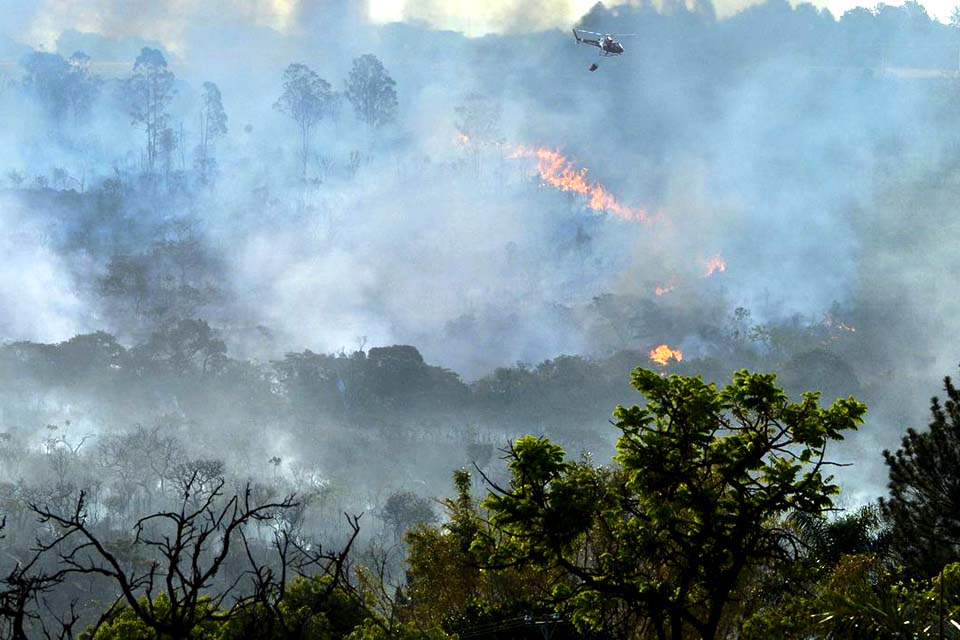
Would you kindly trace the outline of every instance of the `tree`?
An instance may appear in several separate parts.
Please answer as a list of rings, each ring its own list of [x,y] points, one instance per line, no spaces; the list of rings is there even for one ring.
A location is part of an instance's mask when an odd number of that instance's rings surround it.
[[[90,111],[99,81],[89,72],[89,56],[78,50],[66,61],[61,55],[43,52],[33,52],[21,62],[24,71],[23,86],[40,104],[49,118],[59,127],[68,114],[72,116],[75,124]]]
[[[243,597],[239,606],[215,608],[216,597],[202,596],[196,606],[201,622],[192,628],[191,638],[217,638],[221,640],[244,640],[250,638],[269,640],[326,640],[345,637],[369,618],[370,613],[364,601],[349,584],[347,577],[347,558],[359,532],[359,516],[347,516],[352,533],[342,551],[309,549],[295,542],[284,532],[275,534],[273,548],[278,556],[272,565],[260,560],[263,545],[245,536],[239,536],[250,567],[244,576],[252,585],[252,591]],[[131,638],[156,639],[155,627],[129,606],[114,606],[102,621],[81,636],[81,640],[127,640]],[[141,607],[157,612],[159,618],[169,617],[175,609],[167,592],[154,598],[140,597]]]
[[[371,54],[366,54],[353,60],[353,64],[346,83],[346,96],[353,106],[358,119],[371,128],[377,128],[395,120],[398,104],[394,81],[389,75],[378,58]]]
[[[147,343],[134,349],[133,355],[144,358],[169,370],[176,375],[180,376],[199,367],[201,373],[214,372],[222,368],[226,359],[226,345],[216,334],[204,320],[190,319],[180,319],[165,326],[153,333]]]
[[[470,551],[471,544],[483,521],[483,516],[470,492],[471,476],[461,469],[453,474],[458,497],[443,502],[449,520],[439,527],[419,526],[407,532],[404,538],[407,548],[407,584],[405,605],[402,617],[415,620],[419,626],[442,628],[470,638],[481,626],[490,632],[503,621],[512,621],[513,637],[531,637],[517,629],[517,618],[552,611],[548,604],[543,603],[560,576],[558,572],[543,572],[528,566],[498,572],[484,571]],[[555,623],[570,625],[568,620],[554,618]],[[547,626],[541,625],[541,631],[549,630]]]
[[[219,575],[235,546],[246,542],[244,529],[259,522],[268,522],[295,505],[292,495],[276,501],[254,501],[249,485],[244,493],[221,501],[223,480],[204,493],[199,505],[195,507],[190,499],[195,486],[191,479],[185,483],[181,504],[170,511],[153,513],[138,520],[134,528],[136,534],[132,546],[143,556],[130,564],[122,553],[125,547],[102,538],[89,519],[85,494],[81,492],[74,510],[63,514],[42,505],[30,505],[44,524],[49,524],[55,533],[52,541],[37,544],[43,553],[57,551],[64,574],[98,575],[111,579],[119,590],[121,602],[155,633],[176,640],[191,638],[197,629],[238,616],[254,598],[235,594],[243,576],[228,581],[211,596],[212,591],[223,578]]]
[[[930,580],[915,581],[905,580],[898,570],[871,554],[855,554],[841,557],[836,566],[816,580],[787,591],[778,602],[745,621],[741,637],[745,640],[766,640],[770,638],[785,640],[808,640],[815,638],[834,640],[859,640],[866,637],[875,640],[931,640],[956,637],[955,630],[960,624],[956,621],[960,613],[960,564],[947,565],[942,574]]]
[[[174,154],[177,149],[181,146],[181,142],[176,132],[170,127],[164,127],[160,134],[158,143],[159,145],[159,156],[162,162],[164,179],[169,179],[173,168]]]
[[[176,92],[174,74],[168,70],[166,61],[161,51],[145,46],[134,62],[132,75],[123,83],[123,94],[128,112],[134,124],[143,127],[146,136],[147,170],[152,173],[161,155],[165,133],[169,128],[169,116],[167,109]]]
[[[333,99],[333,94],[330,84],[307,66],[300,63],[293,63],[288,66],[283,74],[283,92],[274,106],[278,110],[292,118],[300,130],[301,148],[302,178],[305,179],[310,149],[310,133],[328,112]]]
[[[224,110],[220,91],[215,83],[207,81],[203,85],[203,94],[201,98],[200,123],[200,140],[196,150],[196,156],[195,165],[200,176],[201,182],[206,183],[216,168],[216,161],[212,154],[214,144],[216,140],[227,133],[227,116]]]
[[[735,373],[732,383],[719,390],[701,379],[672,375],[667,378],[639,367],[632,375],[633,386],[647,398],[646,406],[616,407],[616,426],[621,432],[613,467],[599,469],[588,461],[568,462],[562,448],[546,439],[527,436],[516,441],[506,454],[511,478],[506,488],[493,483],[484,504],[490,513],[490,528],[479,533],[472,547],[489,568],[529,564],[546,569],[562,569],[575,578],[574,584],[562,584],[553,592],[559,608],[570,611],[574,622],[582,629],[602,629],[626,618],[632,628],[645,627],[659,639],[679,640],[691,634],[710,640],[719,636],[728,605],[737,597],[742,578],[751,569],[791,558],[790,532],[779,523],[784,515],[797,512],[819,514],[829,509],[838,489],[824,473],[827,442],[838,440],[860,423],[867,408],[853,398],[839,399],[826,409],[818,406],[819,393],[807,392],[799,403],[790,402],[771,374]]]
[[[75,602],[71,602],[68,616],[61,617],[53,612],[46,596],[62,583],[67,575],[65,571],[48,571],[43,566],[43,553],[33,550],[30,558],[23,561],[17,557],[14,549],[9,549],[6,555],[15,561],[0,579],[0,637],[4,640],[27,640],[31,625],[40,626],[47,638],[54,638],[52,631],[47,629],[47,624],[54,621],[60,624],[64,632],[59,637],[72,637],[72,629],[78,620],[75,610]],[[6,515],[0,521],[0,531],[6,528]],[[39,611],[41,603],[46,611]]]
[[[914,599],[894,578],[897,572],[894,563],[890,562],[888,529],[883,522],[878,505],[870,504],[853,511],[827,517],[806,513],[793,513],[784,523],[795,532],[800,555],[797,562],[785,567],[765,568],[753,573],[745,582],[748,593],[741,598],[752,603],[739,614],[743,622],[741,629],[743,640],[763,640],[775,637],[785,640],[805,640],[816,637],[828,637],[834,640],[854,639],[864,636],[857,629],[888,627],[898,616],[888,614],[901,608],[904,601]],[[856,608],[866,614],[873,606],[873,620],[857,620],[851,616]],[[922,622],[906,616],[906,624]]]
[[[73,116],[75,124],[79,124],[81,118],[89,113],[100,86],[100,79],[90,73],[90,57],[81,50],[73,53],[67,61],[70,68],[67,90],[67,100],[68,108]]]
[[[361,626],[369,614],[364,602],[350,589],[346,588],[345,577],[336,579],[329,575],[309,578],[298,576],[271,600],[266,600],[240,617],[226,624],[221,636],[225,640],[241,640],[247,638],[260,638],[266,640],[323,640],[348,637],[351,631]]]
[[[394,492],[388,498],[381,512],[381,517],[386,525],[393,533],[395,541],[399,541],[405,531],[419,524],[436,522],[436,515],[429,500],[418,496],[412,492]]]
[[[909,429],[896,453],[882,452],[889,471],[889,497],[881,501],[883,512],[890,521],[892,532],[892,546],[913,576],[926,578],[936,574],[946,563],[960,561],[960,394],[949,376],[943,380],[948,400],[942,405],[937,397],[931,399],[931,411],[933,418],[925,432]]]
[[[110,489],[112,498],[110,508],[119,516],[123,516],[130,504],[138,494],[142,499],[140,504],[146,504],[156,491],[163,493],[176,479],[175,471],[186,455],[182,445],[175,437],[163,434],[160,425],[148,430],[139,425],[132,431],[104,435],[97,443],[98,463],[105,473],[105,483]]]
[[[69,66],[61,55],[43,52],[33,52],[20,63],[24,69],[23,86],[42,106],[49,117],[55,121],[59,121],[66,109],[65,84],[66,77],[69,72]]]
[[[102,295],[132,300],[134,304],[134,312],[139,315],[143,304],[147,298],[150,290],[149,273],[149,262],[142,256],[117,255],[111,258],[107,269],[107,273],[99,279],[99,290]]]

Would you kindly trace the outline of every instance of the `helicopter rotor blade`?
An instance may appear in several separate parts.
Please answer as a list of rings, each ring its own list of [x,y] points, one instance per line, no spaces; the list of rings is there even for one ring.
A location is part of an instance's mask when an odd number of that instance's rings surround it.
[[[601,36],[605,34],[579,29],[574,30],[580,33],[585,33],[593,35]]]

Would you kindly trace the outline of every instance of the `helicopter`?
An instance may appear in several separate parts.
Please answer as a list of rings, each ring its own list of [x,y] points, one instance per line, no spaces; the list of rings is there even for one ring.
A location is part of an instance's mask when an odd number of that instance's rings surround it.
[[[612,56],[618,56],[624,53],[624,46],[614,38],[614,34],[604,34],[581,30],[574,28],[573,33],[578,44],[582,44],[597,47],[599,55],[607,57]],[[581,33],[597,36],[595,39],[581,37]],[[595,71],[599,66],[595,63],[590,66],[590,71]],[[621,34],[616,37],[626,37],[636,35],[634,34]]]

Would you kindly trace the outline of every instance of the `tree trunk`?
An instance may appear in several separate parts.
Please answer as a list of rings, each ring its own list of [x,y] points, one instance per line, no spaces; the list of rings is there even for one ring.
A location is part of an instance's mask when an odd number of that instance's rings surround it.
[[[305,183],[307,175],[307,166],[309,149],[308,146],[308,128],[306,124],[301,126],[302,138],[302,146],[301,150],[302,164],[302,179]]]

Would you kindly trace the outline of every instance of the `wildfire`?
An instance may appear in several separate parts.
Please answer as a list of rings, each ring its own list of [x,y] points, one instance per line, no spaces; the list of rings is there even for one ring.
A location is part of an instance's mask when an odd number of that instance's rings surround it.
[[[727,267],[726,261],[718,254],[717,255],[709,259],[706,264],[706,268],[705,277],[709,277],[718,272],[725,272]]]
[[[654,290],[655,295],[660,296],[664,295],[676,289],[676,284],[669,284],[665,286],[657,286]]]
[[[471,140],[470,136],[457,131],[456,138],[457,142],[462,145],[466,146],[470,144]]]
[[[610,212],[626,220],[644,222],[651,222],[652,218],[645,210],[629,208],[619,203],[600,182],[589,181],[586,176],[588,171],[586,168],[577,168],[573,162],[557,151],[541,147],[536,149],[519,147],[508,157],[513,158],[536,158],[538,162],[538,172],[544,182],[563,191],[570,191],[584,195],[588,200],[587,206],[593,210]]]
[[[827,327],[832,329],[836,329],[849,332],[855,332],[857,331],[856,327],[849,325],[839,321],[834,320],[829,314],[825,314],[823,324]]]
[[[651,350],[649,356],[652,361],[662,366],[666,366],[671,358],[680,363],[683,359],[683,353],[678,349],[672,349],[666,344],[662,344]]]

